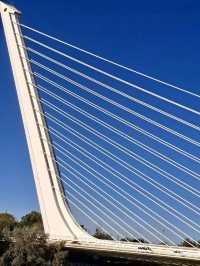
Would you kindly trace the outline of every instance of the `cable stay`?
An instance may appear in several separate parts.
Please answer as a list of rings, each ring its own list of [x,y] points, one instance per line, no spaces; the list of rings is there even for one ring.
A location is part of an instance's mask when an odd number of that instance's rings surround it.
[[[182,92],[186,93],[195,97],[200,98],[200,95],[197,94],[192,92],[189,90],[183,89],[175,85],[171,84],[168,82],[163,81],[159,79],[146,74],[129,67],[123,65],[113,61],[105,58],[94,53],[88,51],[72,44],[71,44],[68,42],[63,41],[58,38],[52,36],[48,34],[33,28],[24,24],[20,24],[22,27],[27,29],[44,36],[62,44],[87,54],[103,61],[121,68],[143,77],[149,79],[175,89]]]
[[[107,234],[117,243],[119,238],[126,240],[131,238],[141,245],[145,242],[158,244],[165,243],[166,248],[179,245],[181,241],[194,248],[199,246],[200,232],[200,226],[198,222],[200,214],[200,207],[198,203],[200,196],[200,159],[198,155],[200,146],[198,118],[200,111],[187,102],[187,97],[191,96],[195,100],[200,98],[199,94],[162,80],[89,51],[33,28],[12,20],[17,44],[23,65],[35,116],[43,117],[37,124],[41,141],[45,147],[49,145],[51,152],[44,156],[59,168],[56,177],[62,190],[60,195],[73,211],[77,210],[83,219],[102,229]],[[147,80],[151,81],[152,87],[140,86],[136,83],[123,78],[123,70],[130,74],[132,78],[139,76],[143,81]],[[88,59],[84,60],[74,56],[72,50],[79,52],[87,58],[95,58],[95,64],[88,63]],[[97,64],[101,62],[114,67],[117,71],[117,75],[107,71]],[[185,96],[184,104],[175,98],[176,94]],[[61,45],[65,49],[59,49],[55,46],[50,45],[50,40]],[[164,88],[161,92],[154,92],[159,84]],[[195,122],[189,121],[189,113],[196,119]],[[22,27],[28,34],[19,31],[17,27]],[[170,96],[166,96],[168,92],[167,88],[171,89]],[[137,92],[133,95],[132,91]],[[40,41],[42,35],[44,38]]]

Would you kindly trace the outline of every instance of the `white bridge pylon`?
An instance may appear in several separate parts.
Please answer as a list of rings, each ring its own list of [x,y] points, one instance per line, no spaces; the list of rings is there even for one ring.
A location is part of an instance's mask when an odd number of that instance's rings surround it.
[[[34,78],[31,74],[31,65],[23,58],[27,58],[27,53],[23,46],[25,45],[22,36],[19,24],[19,17],[20,13],[16,8],[1,2],[1,15],[9,54],[15,82],[19,102],[30,155],[35,181],[45,232],[51,240],[82,239],[86,240],[93,238],[88,234],[77,224],[72,216],[68,206],[64,200],[63,196],[64,192],[61,184],[60,184],[58,179],[59,173],[54,157],[53,151],[49,143],[50,139],[48,133],[44,130],[47,126],[42,115],[42,108],[40,103],[38,100],[38,95],[34,85],[35,83]]]
[[[126,120],[126,116],[119,116],[119,112],[113,113],[112,108],[106,109],[109,104],[127,113],[164,132],[177,139],[191,144],[198,148],[200,144],[197,140],[171,128],[171,124],[165,125],[135,110],[117,102],[116,98],[110,99],[107,95],[81,84],[58,72],[56,67],[66,70],[75,75],[105,89],[109,92],[150,110],[193,130],[200,131],[199,126],[163,109],[145,102],[145,97],[140,100],[97,79],[90,75],[90,71],[95,71],[99,74],[137,90],[141,93],[155,98],[182,110],[199,116],[200,112],[171,99],[152,92],[91,65],[47,45],[22,33],[22,27],[44,36],[120,68],[174,89],[189,96],[199,98],[199,95],[162,81],[89,52],[19,23],[20,12],[13,6],[0,2],[0,11],[21,112],[32,166],[45,232],[51,241],[66,240],[66,246],[79,249],[147,257],[157,260],[172,259],[177,259],[200,261],[200,252],[198,239],[193,236],[200,233],[200,224],[185,214],[185,209],[192,213],[193,217],[200,215],[200,208],[196,203],[200,196],[199,190],[184,179],[180,179],[171,172],[162,169],[161,165],[154,163],[156,159],[181,172],[185,176],[189,176],[199,183],[200,175],[196,169],[184,165],[185,160],[190,160],[195,164],[200,164],[200,160],[196,154],[188,152],[183,146],[179,147],[169,141],[139,125]],[[116,237],[132,236],[137,243],[126,242],[113,240],[100,240],[93,237],[82,228],[72,215],[70,206],[74,206],[97,226],[99,225],[95,218],[105,225],[104,232],[109,227]],[[26,45],[25,40],[29,41],[33,44],[81,65],[90,70],[85,74],[53,58]],[[92,103],[91,97],[87,98],[67,89],[63,84],[57,83],[57,78],[79,88],[79,91],[92,95],[100,100]],[[166,153],[161,153],[156,145],[148,145],[152,141],[180,156],[185,159],[177,161]],[[143,142],[126,133],[127,128],[151,140]],[[45,65],[29,57],[29,52],[50,63],[50,65]],[[171,236],[183,241],[192,248],[179,247]],[[72,112],[63,111],[58,105],[54,105],[55,101],[79,114],[75,117]],[[140,164],[160,177],[154,179],[149,173],[136,167]],[[64,122],[46,111],[46,107],[71,123]],[[136,194],[148,200],[151,204],[146,204],[136,198]],[[191,201],[183,196],[188,192],[195,200]],[[75,101],[68,101],[62,97],[65,93]],[[88,107],[83,110],[81,105],[77,106],[76,101],[83,103]],[[69,138],[65,131],[77,139],[78,143]],[[146,153],[154,157],[154,161],[145,158]],[[123,145],[125,140],[135,147],[130,149],[128,145]],[[141,180],[137,183],[134,179],[126,177],[131,175]],[[81,117],[91,120],[87,125]],[[82,129],[74,130],[70,123]],[[144,238],[149,243],[143,244],[140,237]],[[156,239],[156,244],[151,244],[150,238]],[[97,115],[98,111],[110,120]],[[115,119],[120,126],[109,122]],[[134,213],[130,213],[129,205],[134,208]],[[142,156],[134,150],[142,149]],[[56,126],[49,126],[48,121],[52,121]],[[55,80],[48,78],[49,73],[54,76]],[[148,185],[151,189],[147,189],[139,183]],[[54,89],[60,90],[61,94],[54,93]],[[35,66],[42,72],[34,72]],[[52,135],[56,137],[57,142],[52,141]],[[76,156],[71,150],[78,152],[80,156]],[[106,189],[97,186],[101,182]],[[109,144],[100,146],[100,141]],[[96,112],[89,112],[90,108],[94,108]],[[97,212],[89,209],[97,207]],[[148,218],[152,222],[145,221],[144,217]],[[118,137],[112,139],[111,133]],[[96,125],[99,130],[94,128],[92,122]],[[80,144],[87,144],[88,149]],[[38,84],[49,84],[45,87]],[[101,100],[108,105],[100,104]],[[41,94],[48,96],[46,100]],[[65,184],[68,189],[65,194]],[[115,179],[108,179],[112,175]],[[58,127],[64,131],[59,132]],[[54,154],[58,151],[60,156]],[[55,65],[55,71],[51,65]],[[124,132],[121,126],[125,126]],[[83,131],[88,132],[84,136]],[[91,214],[87,215],[87,209]],[[162,193],[163,198],[158,196]],[[96,192],[97,198],[93,196]],[[70,152],[66,147],[70,147]],[[132,159],[135,163],[131,164]]]

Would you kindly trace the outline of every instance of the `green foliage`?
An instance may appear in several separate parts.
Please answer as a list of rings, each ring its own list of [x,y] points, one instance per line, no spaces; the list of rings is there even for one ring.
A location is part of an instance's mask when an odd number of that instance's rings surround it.
[[[10,241],[2,239],[0,239],[0,257],[8,250],[10,245]]]
[[[56,253],[55,252],[54,260],[53,258],[52,266],[58,266],[67,265],[65,266],[69,265],[68,260],[68,255],[69,255],[68,251],[60,251]]]
[[[22,217],[20,222],[18,224],[19,227],[36,227],[39,231],[39,229],[43,230],[42,219],[41,214],[38,212],[32,211],[32,212]]]
[[[0,234],[2,234],[2,231],[6,228],[10,229],[8,230],[13,230],[16,224],[16,220],[14,216],[8,213],[0,213]]]
[[[122,259],[118,258],[113,258],[101,256],[93,256],[88,251],[88,254],[78,251],[74,254],[65,249],[65,242],[59,242],[51,244],[48,242],[43,230],[41,215],[37,212],[32,212],[22,217],[22,218],[19,224],[11,214],[3,213],[0,214],[0,266],[64,266],[71,265],[69,261],[90,263],[101,263],[97,265],[120,265],[161,266],[161,264],[146,262],[138,262],[135,265],[133,261],[123,263]],[[112,237],[101,229],[97,228],[95,232],[94,237],[107,240],[112,240]],[[189,239],[185,239],[181,244],[182,246],[191,247],[191,246],[200,247],[200,243],[193,242]],[[140,242],[147,243],[144,239],[125,238],[120,241]]]
[[[62,266],[66,265],[66,266],[68,265],[68,261],[69,253],[66,249],[65,246],[65,242],[63,241],[55,243],[52,245],[51,246],[52,254],[54,254],[53,260],[52,262],[52,266]]]
[[[105,233],[102,229],[98,228],[97,228],[93,236],[99,239],[110,240],[112,240],[112,238],[109,234]]]
[[[68,252],[65,250],[63,242],[49,245],[46,240],[46,236],[42,233],[32,228],[24,227],[22,228],[18,227],[12,233],[12,237],[13,241],[7,250],[3,255],[0,261],[0,266],[6,265],[7,266],[30,266],[34,265],[39,266],[48,266],[52,265],[56,266],[67,265],[68,257]]]
[[[2,265],[13,266],[27,266],[36,265],[40,266],[44,265],[51,265],[50,263],[49,256],[49,252],[48,248],[46,244],[46,236],[36,231],[26,227],[22,228],[17,228],[11,233],[10,238],[13,240],[7,251],[3,254],[1,261]]]
[[[88,232],[87,227],[86,229],[85,225],[80,225],[82,229],[86,231],[87,232]]]
[[[141,243],[146,243],[147,245],[148,241],[144,240],[146,239],[140,238],[137,240]]]
[[[128,238],[124,238],[120,239],[120,241],[124,241],[125,243],[125,241],[137,243],[140,241],[138,239],[134,238],[126,237]]]
[[[200,241],[198,242],[192,241],[191,239],[187,238],[180,244],[180,246],[189,247],[200,247]]]

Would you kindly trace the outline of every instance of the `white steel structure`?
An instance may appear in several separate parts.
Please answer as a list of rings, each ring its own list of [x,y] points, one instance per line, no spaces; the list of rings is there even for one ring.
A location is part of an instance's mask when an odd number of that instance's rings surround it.
[[[72,68],[33,49],[26,46],[24,42],[25,38],[64,57],[109,77],[150,95],[198,115],[198,111],[186,107],[126,81],[72,57],[22,34],[19,20],[20,12],[14,7],[0,2],[0,11],[13,73],[30,155],[40,207],[44,225],[45,233],[48,234],[50,240],[66,240],[66,246],[73,248],[105,253],[113,253],[120,256],[124,255],[128,256],[145,257],[151,260],[184,260],[200,262],[200,250],[196,247],[197,239],[193,243],[193,248],[177,247],[171,239],[143,220],[136,213],[132,218],[128,208],[121,203],[114,200],[112,196],[108,195],[107,203],[111,204],[113,208],[117,205],[118,211],[122,212],[124,217],[128,217],[150,235],[160,242],[164,240],[171,241],[172,245],[144,244],[140,241],[135,244],[128,242],[105,240],[98,240],[87,233],[75,220],[71,213],[64,190],[59,166],[65,168],[81,182],[85,182],[84,175],[76,169],[70,172],[71,166],[62,160],[54,156],[55,150],[70,158],[74,164],[82,163],[89,175],[92,169],[79,158],[68,153],[59,143],[53,145],[49,132],[53,134],[68,145],[77,150],[84,156],[108,170],[107,172],[122,181],[125,186],[129,186],[142,196],[150,198],[151,202],[174,217],[185,226],[199,233],[200,226],[194,221],[190,220],[182,213],[161,200],[156,196],[144,189],[143,190],[133,181],[129,182],[124,173],[119,172],[102,160],[93,155],[89,151],[69,140],[55,129],[47,126],[46,119],[48,118],[67,131],[69,126],[43,111],[42,103],[92,133],[99,138],[155,171],[177,186],[189,191],[195,196],[200,197],[198,190],[194,188],[139,156],[127,148],[105,136],[100,131],[94,130],[82,121],[74,118],[53,104],[40,97],[38,91],[42,91],[57,100],[93,120],[100,126],[104,126],[114,134],[115,133],[131,142],[183,172],[200,179],[200,175],[170,158],[143,144],[98,118],[49,91],[35,82],[36,77],[77,99],[116,120],[175,151],[198,162],[198,158],[142,129],[128,122],[124,119],[91,102],[73,92],[69,92],[61,85],[32,70],[31,63],[54,75],[107,102],[144,120],[149,123],[193,144],[199,146],[198,142],[126,107],[72,80],[50,68],[29,58],[27,51],[31,52],[56,65],[72,72],[111,91],[145,106],[185,125],[200,131],[199,127],[167,112],[137,99],[115,89],[111,86]],[[198,215],[200,208],[193,203],[139,171],[134,167],[120,158],[86,137],[75,131],[74,135],[111,159],[150,184],[169,197]],[[117,191],[117,186],[108,179],[104,177],[102,173],[95,170],[93,174],[111,190],[112,189],[131,204],[156,222],[181,239],[187,238],[188,234],[171,222],[166,220],[160,215],[134,198],[134,192],[131,196],[121,188]],[[134,230],[127,221],[115,214],[107,207],[97,200],[91,194],[79,187],[66,176],[66,185],[76,193],[76,187],[80,190],[83,198],[95,207],[95,204],[103,207],[111,216],[107,214],[107,218],[128,234],[135,237]],[[128,68],[64,42],[23,25],[23,26],[83,52],[124,69],[186,93],[196,97],[200,96]],[[85,183],[93,192],[100,190],[103,196],[106,192],[97,187],[96,183],[90,181],[89,185]],[[107,224],[114,232],[119,233],[111,225]],[[73,198],[75,194],[68,192]],[[111,215],[116,218],[112,220]],[[117,220],[121,221],[120,225]]]
[[[74,220],[67,205],[64,201],[62,196],[63,192],[62,187],[59,183],[57,176],[59,175],[57,167],[55,163],[52,159],[53,155],[53,151],[49,144],[49,137],[45,129],[46,125],[44,119],[41,114],[42,110],[41,104],[39,103],[37,93],[34,85],[30,85],[30,83],[35,84],[34,79],[30,72],[31,66],[24,58],[28,55],[23,47],[24,43],[21,34],[20,28],[18,24],[18,19],[20,12],[15,8],[1,2],[1,15],[5,33],[11,63],[15,82],[26,135],[28,145],[31,159],[32,167],[34,175],[45,231],[51,239],[72,239],[81,238],[86,239],[91,238]]]

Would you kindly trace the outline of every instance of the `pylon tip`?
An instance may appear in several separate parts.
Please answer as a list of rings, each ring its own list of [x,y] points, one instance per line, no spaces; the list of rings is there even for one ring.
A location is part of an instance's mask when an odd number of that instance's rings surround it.
[[[3,12],[16,13],[21,14],[21,12],[20,11],[16,9],[17,8],[7,3],[0,1],[0,12],[2,13]]]

